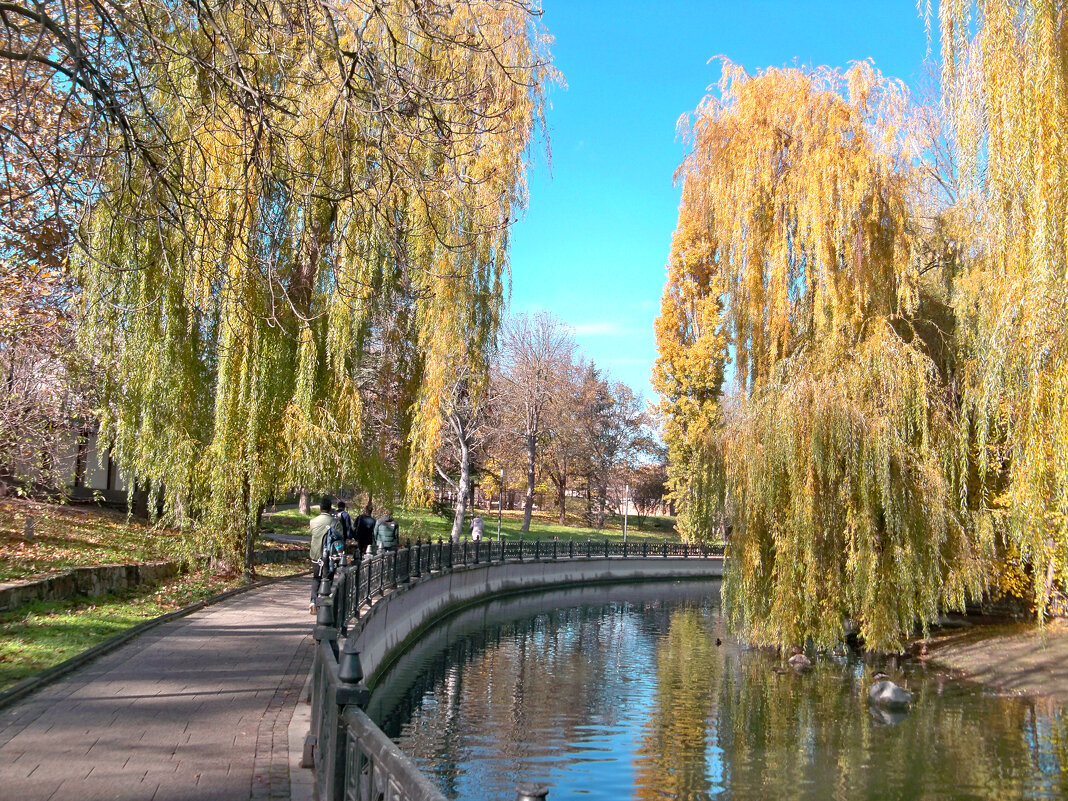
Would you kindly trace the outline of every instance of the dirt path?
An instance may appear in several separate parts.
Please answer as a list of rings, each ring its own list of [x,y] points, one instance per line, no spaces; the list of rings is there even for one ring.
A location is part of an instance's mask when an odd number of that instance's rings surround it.
[[[926,661],[950,669],[966,678],[1008,693],[1047,698],[1062,706],[1068,706],[1068,621],[1054,620],[1041,629],[1032,624],[980,625],[933,636],[928,642]]]

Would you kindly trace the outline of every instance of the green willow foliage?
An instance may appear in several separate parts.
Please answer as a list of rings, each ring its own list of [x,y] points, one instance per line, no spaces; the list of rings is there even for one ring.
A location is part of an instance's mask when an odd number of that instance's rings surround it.
[[[442,401],[453,366],[462,361],[485,373],[485,350],[496,334],[506,278],[509,224],[525,201],[525,157],[541,108],[543,83],[552,76],[536,8],[497,0],[459,3],[351,2],[331,11],[294,0],[200,4],[195,15],[148,3],[141,80],[152,87],[140,131],[142,150],[110,166],[100,198],[94,203],[79,264],[86,318],[86,337],[107,375],[102,434],[132,478],[162,495],[170,518],[201,533],[199,546],[232,565],[269,497],[288,488],[360,485],[385,502],[422,493],[439,439]]]
[[[938,397],[942,384],[927,354],[907,343],[888,322],[876,321],[868,335],[853,347],[811,345],[778,364],[770,380],[754,391],[735,419],[726,425],[718,445],[726,454],[726,481],[734,512],[735,536],[730,545],[731,563],[724,586],[725,609],[756,642],[781,644],[813,641],[827,647],[843,638],[843,620],[853,619],[869,647],[895,651],[917,622],[932,621],[946,607],[962,608],[969,593],[979,593],[981,570],[957,510],[958,487],[955,482],[955,417]]]
[[[924,287],[917,269],[924,250],[909,206],[915,191],[903,126],[908,107],[903,89],[862,62],[845,71],[772,69],[752,77],[726,62],[719,94],[698,107],[691,134],[693,149],[680,171],[684,181],[679,227],[689,241],[703,241],[704,258],[672,261],[669,285],[696,285],[694,304],[721,310],[716,328],[731,346],[739,395],[717,413],[706,397],[700,438],[687,440],[687,465],[708,465],[719,487],[698,476],[704,497],[719,501],[733,523],[723,600],[730,617],[756,643],[786,646],[810,639],[825,647],[844,637],[844,623],[851,619],[872,649],[895,649],[917,623],[924,623],[981,589],[981,572],[961,520],[956,422],[943,379],[924,339],[916,334]],[[661,343],[661,362],[671,358],[674,372],[688,377],[693,368]],[[712,353],[723,351],[706,319],[702,334]],[[666,292],[663,318],[677,315]]]

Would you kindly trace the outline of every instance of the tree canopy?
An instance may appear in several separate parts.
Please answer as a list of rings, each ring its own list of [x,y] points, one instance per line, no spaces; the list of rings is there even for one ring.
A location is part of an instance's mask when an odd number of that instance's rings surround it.
[[[296,0],[178,5],[152,0],[133,6],[45,4],[6,16],[7,60],[44,65],[97,120],[93,158],[95,182],[73,200],[83,203],[73,264],[81,285],[82,341],[103,375],[102,434],[131,478],[159,493],[171,517],[205,534],[200,547],[231,563],[254,530],[258,510],[267,499],[290,486],[366,486],[381,498],[422,497],[428,484],[454,363],[486,373],[485,351],[496,335],[508,270],[508,230],[525,201],[524,175],[547,84],[554,77],[537,6],[505,0],[316,4]]]
[[[954,299],[962,358],[963,435],[973,442],[980,484],[970,503],[977,513],[976,526],[1006,535],[1029,567],[1038,608],[1044,610],[1055,581],[1064,582],[1068,568],[1068,327],[1068,147],[1063,134],[1068,112],[1068,24],[1064,3],[1023,0],[999,2],[955,0],[938,6],[942,30],[943,84],[960,157],[965,216],[961,251],[963,264]]]
[[[661,353],[656,378],[682,401],[669,408],[669,446],[693,474],[674,485],[681,504],[691,503],[704,521],[688,524],[691,536],[708,536],[712,510],[728,512],[733,525],[725,599],[729,615],[757,642],[787,645],[811,638],[826,646],[843,637],[845,620],[853,620],[872,648],[893,648],[917,621],[930,621],[946,606],[962,606],[968,591],[978,592],[981,577],[957,505],[960,479],[955,446],[955,421],[939,368],[917,326],[925,287],[918,270],[924,245],[909,204],[918,187],[910,163],[905,90],[863,61],[846,70],[769,69],[753,76],[726,61],[718,95],[704,99],[689,130],[693,148],[682,167],[683,199],[659,328]],[[717,403],[728,348],[739,394],[728,403]]]

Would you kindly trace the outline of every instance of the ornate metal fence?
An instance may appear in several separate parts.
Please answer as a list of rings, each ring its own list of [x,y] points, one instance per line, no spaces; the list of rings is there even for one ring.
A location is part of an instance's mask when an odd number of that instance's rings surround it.
[[[444,797],[363,711],[368,695],[357,653],[347,644],[340,650],[337,643],[372,605],[394,589],[430,574],[485,564],[533,563],[557,560],[707,558],[723,556],[723,547],[667,543],[592,541],[492,541],[451,543],[439,541],[435,543],[416,542],[398,550],[383,552],[336,570],[332,578],[322,581],[317,602],[316,647],[312,686],[312,725],[305,751],[305,767],[314,767],[320,801],[445,801]],[[546,787],[520,786],[517,798],[545,799]]]

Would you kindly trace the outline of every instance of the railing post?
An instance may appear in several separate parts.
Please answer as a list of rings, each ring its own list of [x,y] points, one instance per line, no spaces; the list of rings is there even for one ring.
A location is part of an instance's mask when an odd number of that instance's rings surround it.
[[[592,558],[592,546],[590,537],[587,537],[587,542],[586,555],[587,559]]]
[[[316,602],[316,624],[313,637],[317,640],[337,640],[338,633],[335,623],[335,614],[334,607],[336,596],[333,592],[331,579],[325,577],[320,581]]]
[[[534,542],[534,550],[533,559],[536,561],[540,558],[540,540],[536,539]]]
[[[647,557],[647,541],[643,540],[642,545],[642,556],[643,558]]]
[[[480,560],[480,541],[475,539],[474,544],[474,564],[479,564]]]
[[[454,560],[453,558],[454,544],[452,539],[450,535],[448,546],[448,566],[451,570],[454,564]]]
[[[663,558],[667,558],[668,554],[668,550],[666,541],[662,543],[662,554]]]
[[[414,569],[411,573],[411,578],[417,578],[421,576],[420,568],[421,538],[417,538],[415,549],[415,565]]]
[[[523,540],[521,536],[518,542],[518,561],[522,562],[523,558]]]
[[[466,539],[462,543],[462,550],[461,548],[462,556],[462,563],[465,567],[468,562],[468,543]]]
[[[609,551],[609,542],[607,538],[604,541],[604,554],[605,558],[608,558],[610,554]]]
[[[558,540],[554,537],[553,544],[553,557],[552,555],[553,560],[556,560],[558,555]]]
[[[573,537],[569,537],[569,559],[574,559],[574,550]]]
[[[689,545],[688,543],[684,543],[684,558],[689,558]]]
[[[627,558],[627,542],[625,539],[623,542],[622,550],[622,554],[623,558]]]
[[[358,619],[360,611],[362,565],[362,560],[357,560],[354,565],[350,575],[350,579],[351,585],[349,589],[349,596],[352,600],[351,611],[352,617]]]

